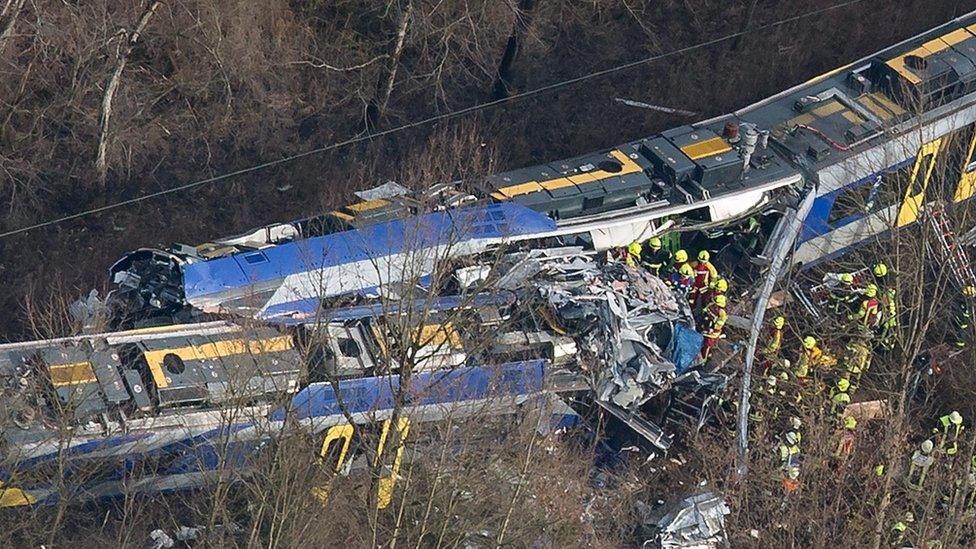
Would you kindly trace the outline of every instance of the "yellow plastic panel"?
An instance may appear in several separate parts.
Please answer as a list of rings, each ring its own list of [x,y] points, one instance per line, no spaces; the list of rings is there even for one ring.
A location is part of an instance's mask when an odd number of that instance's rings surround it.
[[[963,158],[963,164],[960,168],[960,179],[953,197],[953,202],[959,202],[971,198],[976,190],[976,170],[971,171],[967,171],[969,159],[972,158],[973,152],[976,147],[976,129],[973,130],[973,138],[970,143]]]
[[[10,487],[6,487],[3,482],[0,482],[0,508],[7,507],[15,507],[29,505],[36,503],[36,498],[19,488]]]
[[[248,341],[240,339],[213,342],[200,345],[175,348],[146,351],[144,355],[157,387],[164,388],[169,385],[163,370],[163,359],[168,354],[175,354],[184,361],[212,359],[248,353],[254,355],[270,352],[278,352],[293,349],[293,339],[289,336],[279,336],[268,339]]]
[[[692,160],[695,160],[727,152],[732,150],[731,146],[721,137],[714,137],[706,140],[684,146],[679,149]]]
[[[92,383],[97,381],[91,364],[88,361],[75,363],[54,365],[49,366],[53,387],[60,387],[79,384]]]
[[[383,476],[379,481],[377,491],[377,509],[385,509],[392,501],[393,492],[401,464],[405,441],[409,431],[409,419],[405,417],[401,417],[398,421],[397,430],[399,434],[393,462],[392,466],[388,475]],[[377,459],[381,459],[391,420],[385,421],[377,452]]]
[[[321,463],[327,456],[328,450],[331,444],[341,442],[342,446],[336,463],[332,473],[337,473],[341,471],[347,455],[354,433],[354,429],[352,425],[346,424],[332,426],[328,430],[319,453],[319,459]],[[324,504],[328,499],[331,487],[331,480],[326,486],[313,488],[311,493]]]
[[[905,197],[899,211],[896,223],[897,228],[916,222],[920,211],[925,201],[925,194],[929,180],[936,164],[940,147],[942,142],[942,137],[922,146],[912,170],[905,193]],[[927,165],[924,173],[919,173],[922,167],[926,165],[926,159],[931,156],[931,161]],[[920,189],[918,193],[911,194],[918,180]]]

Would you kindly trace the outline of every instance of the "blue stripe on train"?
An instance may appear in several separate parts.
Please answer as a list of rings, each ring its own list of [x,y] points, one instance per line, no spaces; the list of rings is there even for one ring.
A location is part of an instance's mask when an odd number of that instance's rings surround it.
[[[798,245],[812,239],[826,234],[833,230],[841,227],[864,217],[864,214],[850,215],[830,223],[828,221],[837,197],[851,189],[871,184],[879,176],[899,170],[915,161],[915,157],[912,157],[855,181],[851,183],[818,196],[815,200],[801,230],[798,240]],[[869,196],[868,200],[874,200],[876,196]]]
[[[441,245],[450,245],[472,240],[523,236],[553,231],[557,224],[548,217],[518,204],[504,203],[475,208],[454,209],[380,223],[357,229],[282,244],[255,251],[243,252],[216,259],[191,263],[183,266],[184,292],[189,301],[228,290],[241,289],[282,279],[287,275],[393,255],[408,250],[415,250]]]

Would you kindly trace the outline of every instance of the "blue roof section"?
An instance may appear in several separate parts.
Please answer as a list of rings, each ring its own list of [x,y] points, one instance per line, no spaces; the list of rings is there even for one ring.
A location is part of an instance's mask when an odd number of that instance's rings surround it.
[[[492,397],[526,395],[542,391],[544,378],[544,360],[534,360],[482,367],[463,367],[452,370],[415,373],[412,378],[408,406],[419,406],[436,404],[455,403]],[[398,375],[390,375],[340,381],[339,387],[343,404],[349,413],[373,412],[392,409],[400,379]],[[344,414],[332,384],[327,382],[310,385],[294,396],[289,407],[275,410],[271,415],[272,421],[283,421],[290,411],[298,419],[318,418]]]
[[[556,228],[555,221],[526,207],[511,203],[503,203],[473,208],[463,208],[430,213],[405,219],[397,219],[357,229],[290,242],[256,251],[243,252],[220,258],[187,264],[183,267],[184,291],[188,300],[229,290],[277,280],[292,274],[391,255],[406,251],[472,240],[524,236],[552,231]]]

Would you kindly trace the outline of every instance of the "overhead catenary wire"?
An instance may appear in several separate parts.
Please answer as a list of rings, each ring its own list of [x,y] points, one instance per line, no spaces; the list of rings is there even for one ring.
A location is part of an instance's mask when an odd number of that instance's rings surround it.
[[[522,92],[505,97],[440,114],[384,130],[354,137],[324,146],[225,173],[139,196],[0,233],[0,238],[7,237],[124,207],[170,194],[176,193],[291,162],[298,159],[335,150],[362,142],[465,115],[495,106],[555,90],[582,82],[599,78],[641,65],[715,45],[749,33],[754,33],[860,3],[866,0],[847,0],[847,1],[757,26],[749,29],[728,34],[709,40],[636,60]]]

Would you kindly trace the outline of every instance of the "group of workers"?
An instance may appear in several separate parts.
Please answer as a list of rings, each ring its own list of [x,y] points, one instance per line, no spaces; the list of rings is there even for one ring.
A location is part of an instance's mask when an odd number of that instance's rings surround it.
[[[680,249],[672,253],[664,244],[660,237],[652,237],[643,243],[633,242],[626,249],[626,263],[633,267],[641,266],[660,278],[686,298],[696,321],[696,325],[704,338],[701,354],[703,361],[707,362],[711,353],[721,336],[728,318],[726,308],[728,303],[727,294],[729,287],[728,281],[720,275],[717,269],[711,261],[711,253],[705,249],[699,252],[693,261],[686,250]]]

